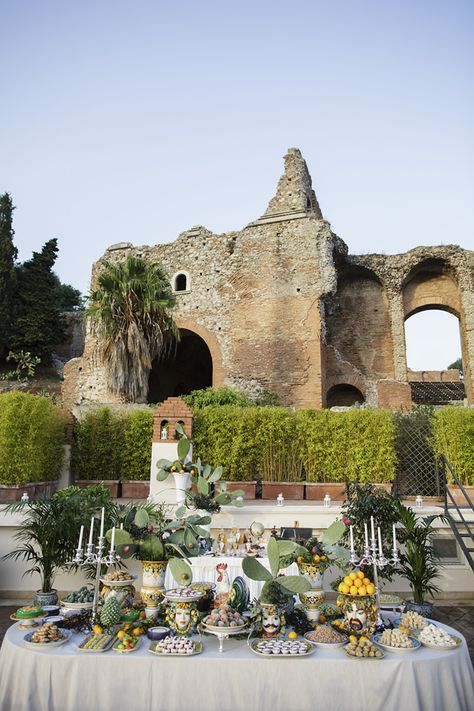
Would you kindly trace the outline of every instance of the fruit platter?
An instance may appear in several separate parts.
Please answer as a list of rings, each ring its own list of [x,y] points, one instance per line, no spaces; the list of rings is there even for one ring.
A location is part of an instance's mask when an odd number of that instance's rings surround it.
[[[356,659],[362,659],[379,660],[384,658],[384,653],[380,648],[367,638],[362,637],[359,639],[350,639],[349,643],[344,648],[344,650],[349,657]]]
[[[151,643],[148,651],[159,656],[193,656],[202,653],[203,649],[202,643],[191,639],[175,636],[177,637],[167,637],[159,641],[153,642]]]
[[[428,624],[419,634],[418,639],[422,645],[434,650],[443,651],[453,650],[459,647],[463,643],[459,637],[450,635],[442,629],[432,624]]]
[[[328,625],[318,625],[315,629],[304,634],[304,638],[316,647],[327,648],[336,648],[341,647],[347,644],[348,640],[347,636]]]
[[[117,633],[117,640],[114,644],[112,648],[114,652],[123,653],[127,653],[135,651],[139,647],[141,643],[141,637],[130,634],[122,630]]]
[[[114,634],[92,633],[87,635],[83,641],[78,646],[79,652],[100,653],[108,651],[116,641],[118,637]]]
[[[86,585],[76,591],[72,592],[60,601],[62,606],[69,609],[91,609],[93,605],[94,593],[93,589]]]
[[[70,639],[72,632],[68,630],[59,629],[54,623],[47,622],[36,630],[25,635],[24,640],[25,645],[34,649],[59,646],[65,643]]]
[[[403,630],[398,628],[392,630],[388,629],[381,633],[378,633],[373,636],[373,642],[389,652],[396,653],[402,653],[413,652],[421,647],[421,643],[414,637],[408,634]]]
[[[306,640],[296,640],[274,639],[263,640],[259,639],[254,639],[249,644],[251,651],[255,654],[265,657],[297,657],[306,656],[315,651],[315,646]]]

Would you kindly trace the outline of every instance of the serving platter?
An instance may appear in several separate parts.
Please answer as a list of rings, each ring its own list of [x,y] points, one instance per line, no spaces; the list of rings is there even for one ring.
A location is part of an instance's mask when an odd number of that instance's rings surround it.
[[[304,634],[304,639],[306,639],[311,645],[325,649],[332,649],[339,648],[344,646],[348,643],[347,636],[343,641],[339,642],[330,643],[315,641],[306,635],[311,634],[311,631]]]
[[[208,631],[214,633],[226,635],[238,633],[248,627],[248,623],[246,622],[243,624],[232,627],[218,626],[209,625],[204,622],[201,622],[201,625],[204,631]]]
[[[456,643],[455,645],[437,645],[425,642],[420,640],[420,644],[426,647],[436,651],[451,651],[459,648],[462,644],[462,640],[458,637],[454,635],[450,635],[451,637]]]
[[[102,653],[108,651],[113,645],[117,640],[116,634],[109,635],[105,634],[97,634],[89,633],[82,641],[78,646],[78,651],[86,653]],[[91,638],[95,638],[98,642],[100,637],[105,643],[103,647],[97,648],[89,648],[91,647],[84,648],[83,644],[84,646]],[[106,642],[104,638],[109,638]]]
[[[408,639],[412,642],[413,646],[411,647],[396,647],[385,644],[381,642],[382,633],[378,633],[372,636],[372,640],[376,645],[389,652],[399,654],[410,653],[416,651],[421,647],[421,642],[415,637],[411,635],[408,636]]]
[[[24,644],[28,647],[32,649],[44,649],[49,648],[58,647],[68,642],[73,632],[70,630],[61,629],[61,634],[64,638],[56,641],[44,643],[40,643],[32,642],[31,639],[35,632],[31,632],[25,635],[24,640]]]
[[[124,580],[108,580],[104,577],[100,577],[100,582],[105,585],[109,587],[123,587],[127,586],[132,585],[137,576],[136,574],[130,574],[130,579]]]
[[[347,645],[346,644],[343,648],[345,653],[346,653],[347,657],[351,659],[373,661],[381,661],[386,656],[384,651],[381,649],[379,645],[377,645],[382,656],[378,657],[368,657],[352,655],[346,649]]]
[[[274,659],[277,658],[284,658],[286,659],[291,658],[293,659],[307,656],[311,654],[315,651],[315,647],[311,643],[306,640],[304,640],[300,643],[305,645],[306,651],[302,653],[280,653],[276,654],[270,653],[265,653],[257,648],[262,642],[265,642],[265,640],[259,639],[253,639],[249,644],[251,651],[255,654],[262,657]]]
[[[138,637],[135,645],[133,648],[127,649],[123,648],[123,649],[118,648],[118,643],[119,645],[122,641],[121,639],[117,639],[117,641],[113,644],[112,649],[112,651],[119,653],[128,653],[136,651],[140,646],[142,641],[140,637]]]
[[[85,610],[92,609],[93,605],[93,602],[74,603],[65,601],[60,599],[60,605],[64,608],[70,610],[79,610],[83,609]]]
[[[150,644],[148,651],[153,654],[164,657],[177,657],[184,658],[194,656],[201,654],[203,650],[203,646],[202,642],[195,642],[195,650],[192,652],[187,654],[171,653],[164,653],[156,649],[157,644],[158,646],[158,641],[155,641]]]

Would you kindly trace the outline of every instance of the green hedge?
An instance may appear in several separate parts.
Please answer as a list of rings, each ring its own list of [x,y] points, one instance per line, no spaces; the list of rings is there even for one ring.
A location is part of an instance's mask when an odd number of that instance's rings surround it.
[[[88,411],[80,421],[76,421],[74,428],[74,435],[71,456],[71,470],[76,480],[80,479],[95,480],[116,480],[120,479],[124,445],[124,424],[125,416],[106,407]]]
[[[48,398],[27,393],[11,392],[0,395],[0,484],[7,485],[24,484],[29,482],[52,481],[59,478],[63,459],[66,421],[64,415]]]
[[[150,474],[151,448],[152,443],[153,421],[153,414],[151,411],[139,410],[134,410],[126,415],[123,419],[124,424],[123,433],[123,443],[121,467],[121,479],[125,481],[145,480],[149,480]]]
[[[474,408],[447,407],[436,412],[433,425],[434,435],[434,447],[437,455],[445,454],[461,482],[466,485],[474,485]],[[453,481],[448,469],[447,470],[448,480]]]

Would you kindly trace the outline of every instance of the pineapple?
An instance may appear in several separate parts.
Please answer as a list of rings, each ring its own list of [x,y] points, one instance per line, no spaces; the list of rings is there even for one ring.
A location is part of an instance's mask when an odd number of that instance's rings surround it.
[[[100,620],[103,625],[107,628],[119,623],[121,619],[120,605],[118,601],[115,597],[109,597],[105,602],[100,614]]]

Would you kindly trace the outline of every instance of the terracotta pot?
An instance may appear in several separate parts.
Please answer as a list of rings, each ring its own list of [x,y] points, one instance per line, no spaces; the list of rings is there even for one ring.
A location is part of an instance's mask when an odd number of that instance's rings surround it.
[[[145,481],[122,481],[122,498],[141,499],[145,499],[149,496],[150,490],[150,484],[149,480]]]
[[[58,481],[55,481],[49,482],[43,482],[29,483],[17,485],[0,485],[0,503],[10,503],[16,501],[20,501],[23,493],[26,493],[30,499],[41,498],[48,498],[57,490]]]
[[[306,483],[305,488],[305,498],[308,500],[318,500],[323,501],[325,495],[328,493],[332,501],[344,501],[346,497],[346,488],[345,483],[321,483]]]
[[[118,480],[105,480],[107,481],[99,480],[77,480],[73,483],[80,488],[85,488],[96,485],[101,484],[108,489],[112,498],[117,498],[118,494],[118,487],[119,483]]]
[[[233,491],[238,489],[242,489],[245,494],[244,499],[249,500],[255,499],[256,493],[256,482],[249,482],[243,481],[241,482],[228,482],[228,490]]]
[[[304,496],[304,483],[300,482],[268,482],[262,481],[262,498],[267,500],[272,499],[276,499],[281,492],[285,500],[303,500]]]

